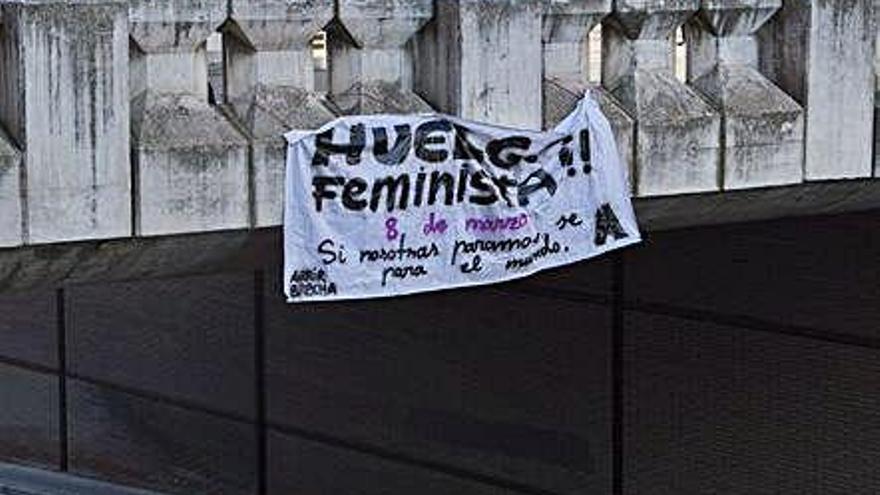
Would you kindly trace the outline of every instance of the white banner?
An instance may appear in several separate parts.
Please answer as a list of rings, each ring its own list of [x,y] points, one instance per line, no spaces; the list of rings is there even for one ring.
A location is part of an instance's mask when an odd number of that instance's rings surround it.
[[[595,102],[587,94],[575,111],[551,132],[533,132],[477,123],[445,115],[376,115],[339,118],[316,131],[288,133],[284,229],[286,294],[289,302],[323,301],[393,296],[426,291],[491,283],[522,277],[544,269],[583,260],[641,240],[631,204],[625,172],[608,122]]]

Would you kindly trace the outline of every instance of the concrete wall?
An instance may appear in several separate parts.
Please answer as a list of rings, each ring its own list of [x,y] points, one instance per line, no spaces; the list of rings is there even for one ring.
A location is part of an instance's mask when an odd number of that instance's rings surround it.
[[[880,211],[864,213],[651,233],[644,244],[616,255],[505,284],[380,301],[296,306],[283,304],[278,279],[279,233],[273,228],[195,271],[44,287],[0,294],[0,459],[173,494],[486,494],[681,493],[778,494],[876,493],[880,438],[880,334],[880,293],[877,288]]]
[[[634,195],[644,198],[757,189],[845,179],[873,180],[874,58],[877,28],[874,0],[765,0],[746,2],[707,0],[618,1],[606,0],[410,0],[184,1],[1,1],[0,9],[0,179],[0,247],[126,237],[148,237],[269,227],[280,223],[285,130],[317,127],[338,115],[356,113],[444,111],[470,118],[534,128],[550,127],[566,114],[585,90],[591,89],[611,119],[623,161],[630,167]],[[326,28],[329,51],[329,90],[318,92],[308,40]],[[585,42],[591,27],[603,26],[602,84],[590,84]],[[681,27],[688,33],[688,80],[674,77],[670,38]],[[209,69],[207,41],[218,29],[224,33],[223,56]],[[218,90],[223,79],[223,92],[209,93],[209,76]],[[725,199],[722,194],[707,201],[707,208]]]
[[[125,3],[117,1],[60,3],[47,1],[27,2],[1,2],[2,22],[0,40],[0,122],[21,152],[18,208],[2,209],[0,224],[8,225],[8,217],[18,210],[23,219],[18,228],[2,233],[0,237],[18,239],[18,243],[44,243],[126,236],[131,234],[131,175],[129,161],[129,65],[128,48],[129,22]],[[14,197],[3,192],[0,196],[3,206],[14,202]]]

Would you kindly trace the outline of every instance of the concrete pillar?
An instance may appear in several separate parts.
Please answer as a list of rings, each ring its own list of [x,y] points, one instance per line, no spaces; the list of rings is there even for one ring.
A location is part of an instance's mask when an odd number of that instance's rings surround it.
[[[633,166],[634,122],[615,99],[599,85],[590,84],[588,80],[589,62],[587,39],[591,30],[611,11],[611,0],[583,0],[567,1],[549,0],[543,22],[543,61],[544,65],[543,88],[543,120],[545,128],[552,128],[570,113],[589,88],[610,121],[623,162],[631,172]]]
[[[0,5],[3,21],[0,37],[0,120],[22,151],[21,188],[25,203],[23,230],[24,242],[44,243],[126,236],[131,232],[129,144],[128,61],[128,22],[124,1],[100,1],[5,0]]]
[[[719,184],[720,116],[697,93],[674,78],[669,40],[677,28],[695,13],[700,0],[615,0],[613,12],[603,31],[604,54],[603,83],[636,119],[636,191],[639,196],[653,196],[718,190]]]
[[[724,143],[722,154],[722,185],[724,189],[739,189],[797,183],[803,180],[803,154],[804,122],[803,111],[799,105],[758,71],[758,47],[755,33],[781,6],[782,0],[755,0],[748,2],[733,3],[727,0],[702,0],[700,14],[687,24],[687,34],[689,54],[689,82],[721,110]]]
[[[21,155],[0,127],[0,248],[17,246],[22,244],[22,214],[21,210],[22,202],[20,187],[21,163]]]
[[[338,0],[337,22],[328,29],[328,46],[330,57],[330,79],[331,99],[342,114],[373,113],[407,113],[431,111],[430,106],[413,92],[413,54],[409,41],[433,16],[433,0]]]
[[[761,63],[763,71],[806,109],[805,173],[807,181],[867,177],[872,174],[873,164],[874,74],[873,65],[874,45],[876,41],[876,25],[873,19],[874,0],[784,0],[782,9],[759,34],[761,38]]]
[[[148,236],[199,231],[245,228],[250,224],[247,141],[217,109],[208,104],[206,38],[227,19],[227,0],[131,0],[129,4],[132,29],[132,158],[137,189],[135,220],[136,234]]]
[[[542,22],[547,0],[443,0],[436,3],[435,19],[416,38],[416,91],[438,109],[467,118],[540,130],[543,121],[542,100]]]
[[[880,0],[874,0],[874,32],[877,33],[874,42],[874,177],[880,177]]]
[[[242,126],[250,136],[251,148],[254,222],[257,227],[280,225],[282,218],[286,145],[282,134],[293,129],[314,129],[335,118],[314,89],[314,67],[309,41],[333,18],[334,0],[230,0],[230,21],[224,29],[227,92],[226,97]]]

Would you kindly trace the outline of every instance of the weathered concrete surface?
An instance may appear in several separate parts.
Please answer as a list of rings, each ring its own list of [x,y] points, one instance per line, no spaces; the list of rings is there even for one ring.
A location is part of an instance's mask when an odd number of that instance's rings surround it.
[[[729,224],[800,216],[829,215],[849,212],[875,210],[880,208],[880,181],[868,179],[845,181],[817,182],[766,188],[709,193],[705,194],[647,198],[636,199],[634,203],[639,223],[649,231],[657,231],[697,226]]]
[[[277,231],[261,229],[138,238],[133,238],[34,246],[0,250],[0,292],[18,292],[41,286],[54,286],[101,281],[133,280],[177,274],[195,274],[208,273],[220,266],[231,270],[252,269],[270,250],[267,243],[281,242]]]
[[[0,4],[3,20],[0,37],[0,120],[22,150],[22,188],[28,207],[25,213],[23,239],[31,244],[126,236],[131,232],[129,147],[128,26],[125,2],[108,0],[59,2],[44,1],[5,1]]]
[[[308,41],[333,17],[334,0],[263,1],[231,0],[230,5],[230,22],[225,25],[225,55],[227,71],[227,99],[238,121],[250,138],[254,226],[259,227],[281,224],[286,146],[282,135],[291,129],[314,129],[334,118],[321,96],[314,92],[314,65]]]
[[[880,177],[880,0],[874,0],[874,17],[875,29],[877,33],[874,45],[874,177]]]
[[[0,247],[19,246],[22,242],[22,206],[20,186],[21,164],[21,155],[0,127]]]
[[[581,0],[570,2],[551,1],[544,16],[542,38],[544,63],[543,86],[543,125],[545,129],[553,128],[572,111],[588,89],[598,102],[610,122],[621,157],[631,176],[634,170],[634,157],[633,152],[635,127],[633,120],[603,87],[588,82],[589,62],[587,40],[590,32],[611,9],[611,0]]]
[[[603,34],[603,44],[606,57],[603,67],[603,82],[637,121],[636,140],[635,187],[638,196],[651,196],[712,191],[719,189],[719,150],[721,135],[720,115],[695,92],[674,78],[668,39],[677,28],[697,11],[699,0],[627,1],[617,0]]]
[[[282,239],[279,228],[142,238],[132,238],[26,247],[0,250],[0,292],[21,292],[38,287],[141,279],[167,276],[211,273],[221,267],[227,271],[250,270],[265,266],[266,252],[272,252]],[[704,194],[646,198],[636,198],[635,205],[640,225],[646,232],[678,228],[780,218],[802,215],[831,214],[880,209],[880,180],[865,179],[859,180],[815,183]]]
[[[689,82],[721,110],[724,141],[722,152],[722,188],[727,189],[739,189],[797,183],[803,179],[803,151],[804,121],[802,109],[796,102],[758,72],[758,47],[754,34],[781,7],[781,0],[763,0],[739,4],[717,0],[702,0],[700,14],[687,24],[690,73]]]
[[[812,180],[870,176],[872,167],[871,124],[873,117],[873,96],[871,90],[874,80],[870,65],[873,57],[877,26],[874,21],[873,4],[870,0],[813,0],[807,68],[807,100],[808,111],[806,154],[806,178]]]
[[[143,236],[242,228],[249,226],[249,196],[246,139],[231,126],[222,115],[204,101],[190,94],[154,94],[147,91],[132,101],[133,118],[132,130],[137,146],[131,155],[138,188],[137,208],[135,220],[137,234]]]
[[[434,16],[433,0],[338,0],[337,22],[328,28],[328,48],[331,62],[330,71],[331,100],[341,114],[412,113],[431,111],[431,107],[413,92],[413,56],[409,40]]]
[[[160,235],[278,225],[281,217],[285,130],[315,127],[333,118],[325,100],[316,93],[308,38],[330,21],[334,30],[333,107],[340,112],[415,112],[435,108],[471,118],[533,128],[548,127],[564,116],[587,88],[588,58],[584,52],[586,34],[609,10],[604,39],[603,87],[591,87],[614,126],[622,156],[631,163],[637,195],[651,196],[773,186],[798,182],[805,167],[807,180],[867,177],[880,171],[874,156],[875,72],[878,0],[783,0],[783,10],[762,28],[781,0],[339,0],[133,0],[127,3],[116,0],[49,1],[0,0],[0,119],[21,157],[0,140],[0,246],[138,235]],[[225,31],[228,96],[221,108],[209,105],[205,40],[221,25]],[[667,37],[683,22],[689,22],[691,87],[672,76]],[[786,92],[805,105],[810,121],[805,127],[798,105]],[[806,127],[805,166],[798,138]]]
[[[589,72],[589,60],[586,43],[589,33],[604,17],[611,12],[611,0],[580,0],[568,1],[548,0],[543,18],[542,33],[544,73],[563,80],[585,81]]]
[[[416,91],[439,110],[477,120],[490,121],[505,125],[540,129],[543,121],[542,102],[542,23],[546,2],[542,0],[444,0],[437,3],[435,17],[416,38]]]
[[[82,282],[99,280],[104,281],[122,280],[161,276],[173,273],[200,273],[217,264],[236,263],[235,258],[260,231],[229,231],[200,234],[167,236],[144,238],[133,238],[49,245],[0,250],[0,292],[15,292],[42,285],[76,284]]]
[[[806,110],[805,176],[807,180],[841,179],[871,176],[873,167],[874,71],[872,66],[877,32],[873,14],[874,0],[785,0],[781,11],[769,22],[766,30],[762,30],[762,67],[782,89],[795,98]]]
[[[130,5],[132,48],[132,128],[132,159],[137,190],[135,220],[135,234],[145,236],[189,232],[243,228],[250,225],[250,203],[247,141],[218,110],[208,104],[206,38],[226,20],[227,4],[222,0],[203,1],[169,0],[159,1],[131,0]]]
[[[571,113],[586,91],[590,91],[611,125],[621,159],[631,178],[635,172],[634,154],[635,136],[635,123],[633,118],[624,110],[619,102],[612,95],[599,85],[582,82],[565,81],[558,78],[545,78],[543,85],[543,99],[544,127],[550,129],[560,122]]]

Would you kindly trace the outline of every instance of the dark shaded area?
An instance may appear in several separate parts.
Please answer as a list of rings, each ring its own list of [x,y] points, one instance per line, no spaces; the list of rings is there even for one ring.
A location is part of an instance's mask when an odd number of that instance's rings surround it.
[[[7,361],[14,361],[20,364],[57,369],[56,299],[54,290],[48,290],[0,295],[0,359]]]
[[[223,418],[213,414],[181,407],[150,397],[140,397],[113,389],[71,380],[68,385],[69,400],[70,470],[78,474],[111,479],[121,484],[128,484],[177,493],[244,494],[253,493],[256,482],[255,431],[252,425]]]
[[[11,366],[0,364],[0,460],[15,463],[52,469],[59,464],[58,408],[58,392],[57,377]]]
[[[556,299],[533,300],[530,296],[503,288],[454,291],[407,298],[354,303],[288,307],[279,299],[267,306],[267,362],[268,412],[270,424],[295,427],[379,447],[402,457],[436,462],[540,489],[563,493],[607,490],[610,486],[607,452],[610,448],[610,381],[608,355],[611,316],[608,307]]]
[[[73,286],[66,290],[67,371],[76,376],[101,382],[106,382],[254,419],[254,370],[253,285],[249,274],[232,274],[110,283],[99,286]]]
[[[880,351],[871,349],[659,315],[628,312],[625,341],[624,466],[625,494],[686,494],[727,493],[756,494],[875,494],[880,486]]]
[[[465,495],[497,495],[511,493],[507,490],[476,480],[470,480],[436,471],[426,467],[417,467],[379,458],[372,455],[301,438],[272,432],[268,438],[269,464],[269,493],[289,494],[306,493],[354,493],[368,495],[382,495],[393,493],[436,495],[458,494]]]
[[[627,252],[505,284],[386,300],[288,306],[280,291],[280,240],[277,230],[262,231],[236,256],[227,256],[208,273],[65,286],[0,297],[0,460],[33,465],[178,494],[477,494],[867,494],[880,492],[880,212],[668,231]],[[59,385],[58,362],[66,364],[67,380]]]
[[[880,213],[803,219],[680,231],[660,234],[626,254],[626,298],[631,307],[662,312],[664,306],[672,307],[671,311],[694,310],[709,313],[705,318],[749,325],[745,320],[758,320],[769,324],[768,328],[801,327],[819,337],[848,336],[863,344],[880,343]]]

